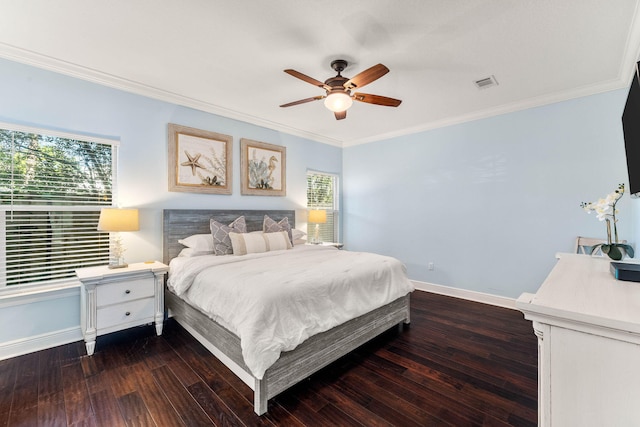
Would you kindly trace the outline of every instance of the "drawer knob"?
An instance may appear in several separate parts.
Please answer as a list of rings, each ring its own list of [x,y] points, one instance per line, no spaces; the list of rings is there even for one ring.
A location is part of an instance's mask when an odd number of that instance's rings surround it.
[[[131,292],[128,288],[125,292],[125,294],[130,294]]]
[[[126,316],[130,316],[131,313],[127,311],[125,314]]]

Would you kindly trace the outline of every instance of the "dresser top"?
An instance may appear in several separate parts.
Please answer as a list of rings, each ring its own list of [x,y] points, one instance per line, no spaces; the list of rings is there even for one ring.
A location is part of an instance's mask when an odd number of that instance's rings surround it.
[[[527,315],[536,314],[552,318],[587,324],[636,333],[640,333],[640,283],[616,280],[610,271],[610,259],[606,257],[593,257],[588,255],[568,254],[559,254],[557,263],[535,295],[524,294],[518,299],[516,306]]]

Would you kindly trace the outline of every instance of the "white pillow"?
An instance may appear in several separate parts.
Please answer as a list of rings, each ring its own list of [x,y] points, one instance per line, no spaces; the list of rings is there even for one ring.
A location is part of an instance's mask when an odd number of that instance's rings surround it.
[[[179,243],[187,247],[192,249],[196,252],[205,252],[214,253],[213,241],[213,237],[210,233],[208,234],[198,234],[187,237],[188,238],[178,240]]]
[[[292,232],[292,236],[294,240],[299,240],[304,238],[307,234],[307,233],[297,229],[293,229]]]
[[[285,231],[272,233],[229,233],[232,245],[234,255],[244,255],[254,253],[261,253],[270,251],[291,249],[292,245],[289,239],[288,233]]]
[[[296,245],[302,245],[307,243],[307,238],[306,240],[307,233],[297,229],[293,229],[292,232],[293,244]]]
[[[181,257],[191,257],[205,255],[213,255],[213,251],[196,251],[192,248],[186,248],[182,249],[178,256]]]

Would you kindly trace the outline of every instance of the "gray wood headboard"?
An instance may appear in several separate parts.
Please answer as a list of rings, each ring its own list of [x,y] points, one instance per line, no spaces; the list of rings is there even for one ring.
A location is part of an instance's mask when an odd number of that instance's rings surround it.
[[[169,209],[163,211],[163,262],[168,264],[171,259],[177,256],[184,247],[177,240],[196,234],[203,234],[210,233],[210,219],[213,218],[224,224],[229,224],[242,214],[245,218],[248,231],[262,230],[264,215],[269,215],[274,221],[279,221],[286,216],[292,228],[295,227],[295,210],[197,210]]]

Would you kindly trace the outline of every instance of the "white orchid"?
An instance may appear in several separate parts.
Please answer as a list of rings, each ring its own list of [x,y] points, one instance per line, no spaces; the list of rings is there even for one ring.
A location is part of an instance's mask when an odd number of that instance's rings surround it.
[[[602,221],[606,219],[608,215],[609,216],[613,216],[613,210],[612,206],[608,204],[606,200],[602,199],[600,199],[596,205],[595,210],[598,220]]]
[[[624,184],[619,184],[618,188],[613,192],[609,194],[604,198],[600,198],[597,202],[585,202],[581,203],[581,207],[588,213],[595,212],[599,221],[606,221],[608,244],[598,245],[592,248],[592,253],[597,247],[601,247],[602,251],[607,254],[613,259],[618,260],[622,258],[622,253],[619,248],[624,249],[630,257],[634,257],[633,249],[628,245],[618,243],[617,222],[616,216],[619,212],[616,208],[616,204],[625,192],[625,188]],[[615,239],[613,243],[611,237],[611,223],[613,223]]]
[[[596,202],[583,202],[581,205],[587,213],[595,212],[599,221],[605,221],[608,217],[612,221],[617,222],[615,215],[620,212],[615,207],[618,201],[622,196],[624,194],[625,188],[624,184],[620,184],[617,190],[609,194],[605,198],[601,198]]]
[[[608,217],[614,217],[614,213],[615,211],[614,206],[618,199],[611,197],[611,194],[604,199],[599,199],[595,204],[590,202],[591,209],[596,213],[598,220],[603,221]]]

